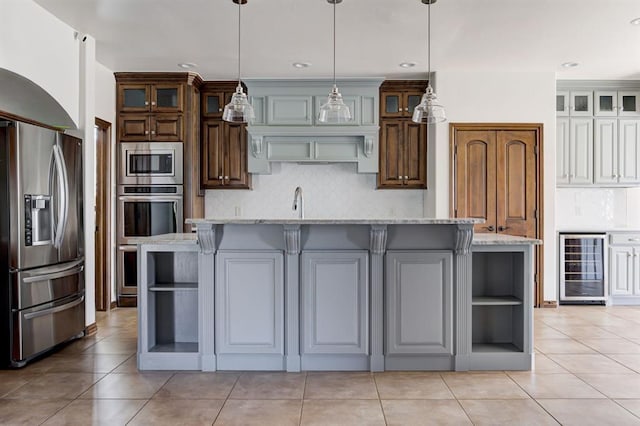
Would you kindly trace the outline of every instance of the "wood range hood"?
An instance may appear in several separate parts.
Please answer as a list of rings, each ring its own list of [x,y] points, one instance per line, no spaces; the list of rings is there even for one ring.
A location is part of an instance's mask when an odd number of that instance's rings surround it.
[[[319,123],[317,117],[321,105],[326,102],[328,94],[333,84],[332,80],[244,80],[256,115],[255,121],[247,127],[249,151],[248,160],[248,171],[252,173],[271,174],[271,164],[275,162],[294,162],[304,164],[355,162],[359,173],[378,173],[379,103],[379,88],[383,78],[337,80],[337,84],[345,102],[349,107],[353,118],[352,122],[336,125]]]

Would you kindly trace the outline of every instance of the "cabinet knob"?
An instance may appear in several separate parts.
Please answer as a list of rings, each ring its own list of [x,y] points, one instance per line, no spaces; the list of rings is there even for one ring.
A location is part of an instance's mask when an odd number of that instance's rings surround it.
[[[218,180],[222,180],[223,176],[221,175],[219,175],[218,178]]]
[[[144,134],[147,135],[149,134],[149,131],[147,130],[145,130]]]
[[[152,106],[155,106],[156,104],[155,100],[154,102],[153,100],[151,103]]]
[[[403,176],[398,176],[399,181],[400,180],[403,180]]]
[[[487,230],[492,232],[495,231],[495,227],[493,225],[489,225],[491,226],[486,227]]]
[[[219,112],[223,112],[223,109],[221,108],[219,108]]]
[[[156,133],[155,129],[154,131],[153,129],[151,132],[152,135],[155,135]]]
[[[404,176],[404,179],[407,180],[410,178],[408,176]]]
[[[499,230],[501,232],[506,230],[510,227],[506,226],[498,226],[498,232]]]
[[[149,102],[147,101],[145,101],[144,105],[147,106],[149,105]]]
[[[229,180],[229,176],[224,176],[225,181],[226,180]]]

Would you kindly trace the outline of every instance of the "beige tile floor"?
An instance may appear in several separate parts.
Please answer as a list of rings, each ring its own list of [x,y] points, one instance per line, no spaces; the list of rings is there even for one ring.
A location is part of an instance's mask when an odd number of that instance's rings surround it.
[[[190,372],[138,372],[135,363],[136,339],[136,310],[120,309],[98,314],[98,334],[70,344],[58,352],[20,370],[0,371],[0,424],[87,425],[91,424],[122,425],[333,425],[501,424],[508,425],[540,424],[613,425],[640,424],[640,307],[563,306],[557,309],[534,310],[536,359],[534,370],[525,372],[409,372],[361,373],[311,372],[307,373],[247,372],[194,373]]]

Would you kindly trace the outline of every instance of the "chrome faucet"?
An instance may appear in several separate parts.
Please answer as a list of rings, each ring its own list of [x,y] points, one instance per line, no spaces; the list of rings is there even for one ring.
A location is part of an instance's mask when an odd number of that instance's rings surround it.
[[[304,205],[302,188],[299,185],[295,190],[293,204],[292,208],[295,212],[297,210],[299,214],[299,219],[303,219],[304,217]]]

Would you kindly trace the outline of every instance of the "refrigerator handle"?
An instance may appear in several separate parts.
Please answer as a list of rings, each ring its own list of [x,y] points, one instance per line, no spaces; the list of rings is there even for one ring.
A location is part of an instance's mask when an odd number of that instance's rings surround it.
[[[24,320],[30,320],[35,318],[60,312],[67,310],[80,304],[84,302],[85,296],[83,295],[78,299],[63,305],[31,313],[24,313]]]
[[[58,205],[58,222],[55,228],[54,241],[54,247],[59,248],[61,247],[66,226],[68,211],[68,184],[63,154],[58,144],[53,146],[53,151],[56,167],[56,171],[58,183],[58,194],[59,198]]]

